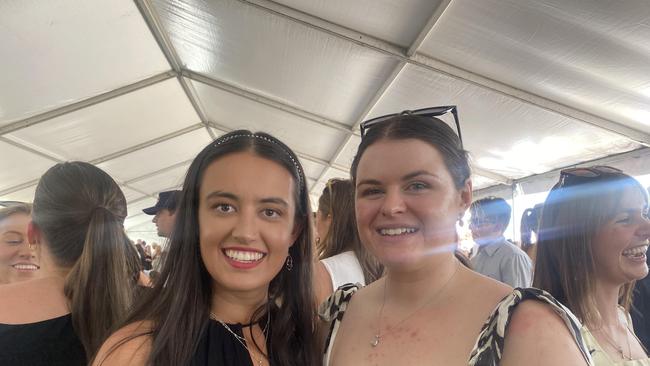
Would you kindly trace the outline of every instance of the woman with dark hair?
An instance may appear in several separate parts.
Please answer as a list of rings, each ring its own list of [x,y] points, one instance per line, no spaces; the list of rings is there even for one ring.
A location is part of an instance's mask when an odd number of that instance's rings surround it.
[[[437,107],[430,114],[420,115],[418,111],[378,118],[361,124],[361,143],[352,164],[351,173],[356,190],[355,206],[357,223],[361,240],[386,268],[386,275],[370,285],[358,290],[350,285],[337,290],[320,308],[321,319],[330,322],[329,335],[326,339],[324,365],[467,365],[473,346],[477,347],[469,363],[473,365],[584,365],[589,356],[581,353],[561,317],[554,315],[555,306],[549,306],[539,301],[526,301],[515,307],[530,292],[513,292],[510,287],[476,273],[461,264],[454,255],[458,240],[456,226],[472,202],[472,186],[467,155],[458,136],[445,122],[433,117],[442,114]],[[485,336],[476,343],[482,327],[501,299],[506,296],[506,306],[490,318],[483,331]],[[508,337],[504,339],[502,333],[509,322]],[[497,323],[500,334],[493,334]]]
[[[329,179],[318,201],[318,209],[316,213],[316,228],[318,235],[316,239],[319,260],[316,265],[315,274],[318,304],[330,296],[333,291],[344,284],[351,283],[359,283],[364,286],[373,282],[381,276],[383,268],[365,249],[361,244],[358,235],[354,211],[354,188],[351,181],[346,179]]]
[[[0,365],[86,365],[116,323],[124,317],[133,300],[136,287],[137,258],[124,233],[123,223],[127,213],[125,197],[116,182],[107,174],[93,165],[81,161],[56,164],[42,176],[36,188],[31,222],[28,231],[29,244],[40,246],[42,278],[0,287]]]
[[[540,225],[534,286],[547,291],[569,308],[583,323],[581,331],[596,365],[620,365],[631,366],[650,365],[650,360],[635,334],[629,314],[632,292],[635,282],[645,277],[648,273],[646,254],[650,237],[650,221],[648,217],[648,196],[643,187],[633,178],[614,168],[606,166],[565,169],[560,174],[560,179],[548,195],[543,207]]]
[[[268,134],[238,130],[222,136],[204,148],[191,164],[186,176],[167,258],[152,291],[137,305],[123,327],[109,338],[94,361],[94,365],[217,365],[228,366],[251,365],[314,365],[318,361],[313,338],[315,307],[311,286],[312,264],[311,216],[305,177],[297,157],[286,145]]]
[[[17,203],[7,207],[0,208],[0,285],[32,279],[38,275],[40,269],[38,252],[35,250],[35,246],[29,244],[27,237],[27,230],[31,215],[31,204],[25,203]]]
[[[533,208],[529,208],[524,211],[522,215],[520,227],[521,239],[521,245],[522,249],[531,259],[534,264],[536,257],[536,244],[539,234],[539,223],[541,216],[542,208],[542,204],[536,204]]]

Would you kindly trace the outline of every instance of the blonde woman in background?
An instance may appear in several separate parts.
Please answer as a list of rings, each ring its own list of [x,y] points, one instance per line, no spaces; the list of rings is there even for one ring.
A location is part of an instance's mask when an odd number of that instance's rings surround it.
[[[30,219],[31,211],[31,205],[27,203],[18,203],[6,208],[0,208],[0,285],[26,280],[34,278],[40,271],[39,256],[35,246],[29,244],[27,237],[27,230]]]

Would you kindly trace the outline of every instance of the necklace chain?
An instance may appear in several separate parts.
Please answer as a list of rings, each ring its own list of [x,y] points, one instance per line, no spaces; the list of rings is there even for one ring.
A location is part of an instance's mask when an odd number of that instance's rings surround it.
[[[632,356],[631,347],[628,334],[629,330],[627,327],[624,327],[625,333],[626,342],[628,350],[628,354],[626,355],[623,350],[623,347],[618,345],[607,333],[603,328],[597,329],[604,337],[607,343],[608,343],[619,353],[620,357],[624,360],[633,360]]]
[[[407,321],[425,307],[430,304],[441,295],[447,286],[455,276],[457,272],[460,265],[458,261],[455,260],[456,266],[453,273],[439,289],[423,304],[397,323],[390,328],[393,328],[389,331],[388,329],[383,335],[381,329],[382,327],[381,322],[382,320],[383,312],[386,300],[386,290],[387,286],[388,278],[384,278],[384,287],[383,300],[379,312],[378,326],[377,331],[370,343],[372,347],[378,347],[381,338],[395,330],[400,325]]]
[[[257,362],[259,366],[263,365],[264,354],[260,352],[261,354],[259,359],[246,344],[246,339],[236,333],[223,321],[217,318],[213,312],[210,312],[210,317],[220,323],[229,333],[235,337],[235,338],[247,351]],[[270,316],[267,312],[267,320],[266,325],[262,332],[265,336],[269,328]]]

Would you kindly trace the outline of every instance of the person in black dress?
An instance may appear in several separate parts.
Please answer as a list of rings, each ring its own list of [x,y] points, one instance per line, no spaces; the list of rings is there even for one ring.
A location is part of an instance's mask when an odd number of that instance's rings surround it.
[[[124,232],[123,223],[127,213],[125,197],[116,182],[107,174],[93,165],[81,161],[56,164],[42,176],[36,189],[31,222],[28,229],[29,246],[37,246],[41,256],[41,278],[0,286],[0,366],[44,365],[86,365],[118,320],[123,318],[134,297],[138,267],[137,257]]]
[[[315,305],[311,286],[312,272],[311,217],[305,175],[296,155],[284,144],[268,134],[239,130],[222,136],[204,148],[193,161],[186,175],[166,261],[152,291],[135,308],[122,327],[108,339],[95,359],[92,365],[195,365],[254,366],[317,365],[318,361],[314,337]]]

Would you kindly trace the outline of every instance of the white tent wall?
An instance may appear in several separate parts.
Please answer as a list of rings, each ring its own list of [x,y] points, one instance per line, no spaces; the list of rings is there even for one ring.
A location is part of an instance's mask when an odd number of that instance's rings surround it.
[[[586,162],[609,163],[637,176],[650,175],[650,159],[644,146],[650,146],[650,3],[646,1],[514,0],[379,0],[277,0],[62,0],[55,2],[8,0],[0,2],[0,49],[4,50],[0,68],[0,200],[31,200],[40,174],[59,161],[89,160],[109,172],[122,187],[130,208],[125,227],[135,237],[156,239],[154,224],[140,210],[155,202],[158,191],[179,188],[190,161],[205,144],[228,131],[243,128],[273,133],[296,151],[304,165],[313,205],[329,177],[346,177],[360,139],[357,127],[364,119],[407,109],[454,104],[458,106],[464,145],[472,154],[476,197],[495,195],[513,200],[516,226],[524,197],[543,194],[556,179],[558,169]]]

